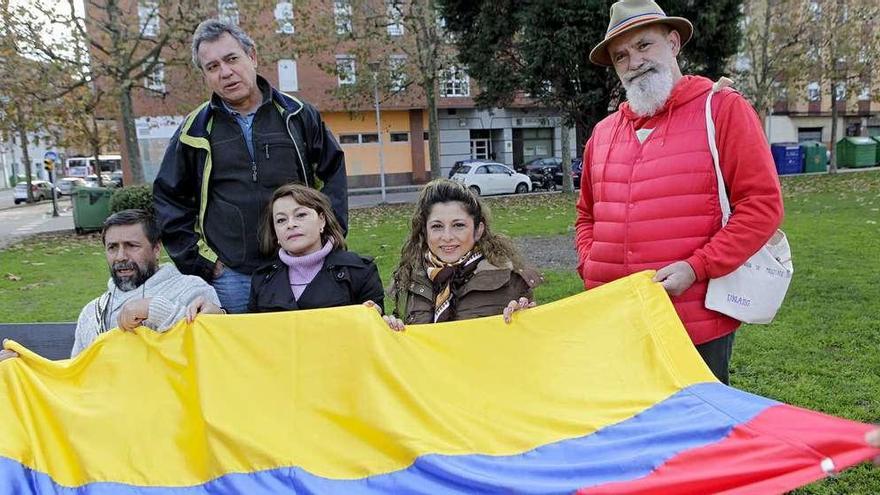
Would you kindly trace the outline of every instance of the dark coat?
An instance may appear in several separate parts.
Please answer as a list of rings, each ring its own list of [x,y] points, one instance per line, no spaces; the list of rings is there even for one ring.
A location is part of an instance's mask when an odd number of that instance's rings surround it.
[[[497,267],[485,260],[480,261],[471,278],[459,288],[453,290],[455,310],[451,321],[463,320],[502,314],[504,307],[512,300],[524,297],[533,300],[532,288],[543,282],[543,276],[531,269],[516,270],[511,267]],[[414,272],[406,296],[407,311],[404,321],[407,324],[433,323],[434,297],[433,283],[428,279],[425,270],[420,268]]]
[[[252,277],[251,290],[248,312],[269,312],[324,308],[361,304],[369,299],[384,308],[384,291],[377,267],[371,258],[362,257],[352,252],[341,250],[334,250],[328,254],[321,269],[305,289],[298,300],[295,299],[289,282],[288,267],[278,259],[260,266]]]

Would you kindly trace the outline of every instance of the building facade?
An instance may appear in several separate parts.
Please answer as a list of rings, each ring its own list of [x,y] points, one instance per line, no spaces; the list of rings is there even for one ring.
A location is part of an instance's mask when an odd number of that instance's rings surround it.
[[[350,2],[337,0],[296,3],[297,8],[309,8],[310,17],[293,11],[295,5],[286,1],[272,2],[258,18],[270,20],[275,31],[256,36],[259,74],[280,90],[314,105],[345,151],[350,188],[377,187],[383,172],[388,186],[424,183],[430,179],[427,102],[419,89],[411,87],[398,92],[381,94],[379,125],[371,98],[355,106],[336,97],[337,89],[357,83],[362,71],[356,58],[348,53],[326,53],[317,57],[299,56],[264,48],[287,41],[309,27],[298,25],[298,19],[323,15],[335,20],[337,32],[352,29]],[[554,114],[519,98],[511,109],[478,110],[472,97],[477,87],[462,70],[441,71],[438,103],[440,162],[444,177],[456,161],[469,158],[491,159],[514,166],[536,157],[561,156],[559,118]],[[158,68],[143,84],[155,91],[134,90],[133,99],[138,141],[146,180],[150,183],[156,175],[169,140],[188,112],[210,96],[196,67],[177,67]],[[138,0],[137,19],[132,16],[129,22],[138,23],[149,33],[159,33],[164,26],[149,13],[157,11],[155,0]],[[247,32],[251,24],[233,1],[219,0],[217,11],[221,18],[240,23]],[[388,35],[405,35],[402,27],[390,22]],[[391,53],[391,63],[405,63],[404,56]],[[327,70],[327,65],[336,63],[336,75]],[[577,147],[572,138],[572,153]]]
[[[21,146],[16,136],[12,136],[8,141],[0,142],[0,189],[12,187],[14,183],[22,180],[26,175],[26,166]],[[47,151],[57,152],[63,161],[66,155],[65,151],[52,144],[52,138],[47,134],[32,132],[28,134],[28,156],[30,160],[29,166],[33,179],[49,180],[48,172],[44,168],[44,157]]]
[[[789,142],[820,141],[828,146],[846,136],[880,136],[880,103],[866,98],[846,101],[838,104],[837,136],[832,139],[831,132],[832,123],[830,96],[826,94],[815,101],[789,103],[785,101],[777,103],[772,114],[768,115],[765,127],[770,143]]]

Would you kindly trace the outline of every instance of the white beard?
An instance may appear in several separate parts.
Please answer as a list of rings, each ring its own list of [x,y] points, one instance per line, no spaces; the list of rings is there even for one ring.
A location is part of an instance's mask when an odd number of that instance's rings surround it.
[[[641,117],[652,116],[665,104],[673,88],[673,75],[669,65],[662,63],[651,64],[651,70],[633,81],[630,80],[632,73],[626,75],[622,80],[630,107],[635,114]],[[637,75],[644,70],[634,71]]]

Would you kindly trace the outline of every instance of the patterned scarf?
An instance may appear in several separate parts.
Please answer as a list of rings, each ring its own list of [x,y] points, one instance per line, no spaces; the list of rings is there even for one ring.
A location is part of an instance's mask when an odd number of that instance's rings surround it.
[[[468,280],[483,256],[478,250],[473,249],[453,263],[446,263],[436,256],[428,249],[425,254],[427,277],[432,281],[435,295],[434,306],[434,322],[448,321],[453,317],[455,310],[452,288],[459,287]]]

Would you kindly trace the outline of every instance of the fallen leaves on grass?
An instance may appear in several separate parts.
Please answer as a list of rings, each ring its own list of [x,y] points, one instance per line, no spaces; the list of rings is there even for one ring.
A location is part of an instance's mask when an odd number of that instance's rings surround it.
[[[854,193],[876,193],[880,184],[880,174],[876,171],[862,171],[850,173],[844,172],[833,175],[829,174],[824,176],[781,176],[782,189],[786,200],[805,197],[815,193],[837,193],[843,195]]]

